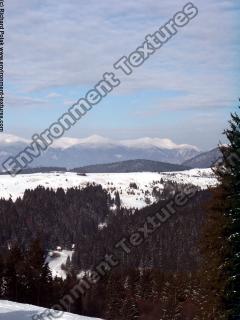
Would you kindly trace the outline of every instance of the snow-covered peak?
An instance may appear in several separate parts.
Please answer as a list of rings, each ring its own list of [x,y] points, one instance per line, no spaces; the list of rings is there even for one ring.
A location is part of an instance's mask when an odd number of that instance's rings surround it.
[[[103,144],[116,143],[115,141],[105,137],[98,135],[92,135],[90,136],[85,138],[79,139],[79,144]]]
[[[84,138],[77,138],[63,137],[55,141],[54,142],[52,146],[53,148],[57,148],[66,149],[70,147],[79,146],[90,146],[88,147],[95,146],[99,146],[103,145],[107,146],[108,145],[117,144],[117,142],[108,138],[100,136],[101,135],[91,135],[91,136]]]
[[[99,146],[109,147],[114,146],[120,146],[131,148],[137,148],[144,149],[156,147],[161,149],[176,150],[191,150],[200,151],[196,146],[185,144],[177,144],[170,139],[166,138],[161,138],[155,137],[153,138],[149,137],[145,137],[133,139],[126,139],[122,140],[112,139],[98,135],[92,135],[85,138],[62,138],[56,141],[53,146],[55,147],[66,148],[77,145],[82,146],[90,146],[88,147],[94,146],[98,147]]]
[[[148,137],[144,137],[144,138],[133,139],[127,140],[122,140],[121,143],[126,146],[131,147],[157,147],[163,149],[193,149],[197,151],[199,151],[197,147],[192,145],[184,144],[178,144],[174,143],[171,139],[165,138],[156,138],[158,137],[152,138]]]

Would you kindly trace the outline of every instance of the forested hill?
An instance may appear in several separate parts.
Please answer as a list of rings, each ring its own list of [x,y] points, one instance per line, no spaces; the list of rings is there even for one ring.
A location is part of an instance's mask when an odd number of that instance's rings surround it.
[[[184,165],[180,165],[163,162],[149,160],[141,159],[135,159],[137,160],[132,160],[116,162],[103,164],[99,164],[86,166],[75,168],[72,171],[74,172],[85,173],[116,173],[137,172],[162,172],[181,171],[189,169],[189,167]]]
[[[138,228],[147,216],[150,216],[161,210],[176,193],[182,191],[185,185],[180,185],[171,181],[165,182],[163,190],[158,195],[159,201],[155,204],[140,210],[133,210],[121,208],[120,196],[117,191],[114,197],[109,195],[101,186],[89,186],[84,189],[71,188],[66,191],[60,188],[55,191],[41,187],[34,190],[26,190],[22,199],[18,198],[15,202],[11,200],[0,200],[0,229],[4,231],[0,235],[0,245],[5,248],[10,244],[16,243],[26,249],[36,237],[40,238],[46,250],[55,248],[59,246],[69,249],[73,243],[76,244],[74,259],[75,268],[79,270],[91,269],[96,262],[102,257],[107,250],[111,251],[111,247],[117,240]],[[198,195],[182,208],[176,208],[177,212],[169,223],[165,224],[163,228],[143,246],[137,256],[123,257],[122,266],[127,268],[131,265],[149,267],[161,267],[166,270],[191,270],[198,261],[197,251],[192,251],[199,235],[199,230],[205,215],[200,205],[208,195],[208,191],[199,191]],[[182,261],[179,266],[177,261]]]
[[[66,191],[60,188],[55,190],[39,187],[34,190],[26,190],[23,198],[19,198],[15,201],[0,199],[0,227],[2,231],[0,235],[0,288],[5,289],[0,291],[0,298],[48,307],[58,302],[64,294],[69,292],[77,280],[77,276],[87,271],[93,271],[106,254],[114,254],[119,263],[118,267],[114,269],[88,290],[87,294],[78,298],[74,303],[64,305],[64,310],[84,315],[112,320],[133,320],[133,312],[139,320],[138,300],[147,297],[151,300],[155,297],[161,301],[163,310],[171,302],[171,311],[175,314],[183,302],[191,293],[187,290],[194,285],[198,285],[198,277],[194,275],[199,266],[200,256],[198,248],[201,229],[204,221],[205,214],[203,206],[209,197],[209,191],[201,191],[196,187],[166,181],[161,192],[159,201],[155,204],[140,210],[121,209],[120,196],[117,191],[114,197],[110,196],[101,186],[88,186],[84,189],[71,188]],[[139,246],[131,249],[131,254],[125,253],[121,250],[116,251],[115,246],[122,238],[129,239],[133,233],[140,232],[145,238],[145,225],[148,218],[154,216],[172,202],[172,198],[190,187],[193,192],[193,196],[183,205],[174,207],[174,214],[165,222]],[[62,267],[67,273],[66,280],[51,277],[50,270],[44,261],[48,251],[59,246],[68,250],[72,248],[72,244],[75,244],[72,260],[68,259]],[[39,238],[44,250],[40,248],[35,238]],[[148,223],[147,234],[151,227]]]

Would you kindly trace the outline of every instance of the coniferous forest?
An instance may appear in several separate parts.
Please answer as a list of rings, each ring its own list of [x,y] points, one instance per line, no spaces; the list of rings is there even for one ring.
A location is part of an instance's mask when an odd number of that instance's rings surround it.
[[[202,191],[190,185],[178,184],[171,182],[165,182],[164,189],[157,203],[138,210],[130,210],[121,207],[121,197],[117,192],[113,198],[99,185],[88,185],[85,189],[71,188],[66,191],[60,188],[56,190],[39,187],[34,190],[26,190],[24,196],[15,201],[0,199],[0,298],[50,308],[58,305],[60,300],[67,295],[78,281],[80,272],[83,280],[88,278],[105,255],[113,252],[118,264],[109,270],[83,294],[74,299],[65,300],[64,310],[79,314],[114,320],[131,320],[135,319],[150,320],[216,319],[220,320],[235,319],[240,315],[240,138],[240,119],[238,114],[233,114],[228,128],[225,133],[229,141],[228,145],[221,148],[223,162],[214,168],[219,184],[214,188]],[[115,245],[122,239],[128,239],[158,212],[163,212],[174,197],[183,193],[187,189],[191,189],[193,194],[187,201],[177,206],[169,218],[165,220],[157,230],[145,238],[141,244],[131,249],[131,253],[116,249]],[[67,279],[54,278],[46,261],[47,253],[58,246],[70,250],[75,245],[72,261],[69,259],[63,267],[67,274]]]

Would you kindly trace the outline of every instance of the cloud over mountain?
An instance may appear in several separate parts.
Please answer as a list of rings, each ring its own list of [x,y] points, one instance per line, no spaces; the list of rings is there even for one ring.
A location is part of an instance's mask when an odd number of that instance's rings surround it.
[[[137,139],[125,140],[115,140],[97,135],[93,135],[85,138],[76,138],[64,137],[55,141],[54,145],[49,148],[42,156],[37,159],[35,159],[31,166],[33,167],[40,166],[62,166],[70,168],[93,164],[114,162],[118,161],[138,159],[142,159],[159,161],[173,163],[180,163],[198,154],[199,152],[198,148],[195,146],[184,144],[177,144],[169,139],[154,138],[146,137]],[[24,148],[27,144],[28,140],[17,136],[2,134],[0,141],[1,150],[0,155],[0,161],[3,162],[8,156],[14,156]]]

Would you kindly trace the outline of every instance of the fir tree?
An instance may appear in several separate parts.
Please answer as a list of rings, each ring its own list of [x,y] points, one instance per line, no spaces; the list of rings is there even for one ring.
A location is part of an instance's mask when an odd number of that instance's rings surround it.
[[[106,289],[106,306],[105,315],[106,319],[112,320],[115,316],[115,318],[120,319],[121,315],[121,310],[125,296],[123,284],[123,279],[120,275],[119,273],[113,274],[115,273],[111,273],[109,277]]]
[[[26,267],[25,271],[26,275],[26,280],[28,287],[28,296],[29,302],[36,305],[49,307],[50,303],[50,299],[52,294],[52,279],[51,272],[49,268],[47,263],[45,263],[45,255],[39,240],[35,240],[32,244],[26,258]]]
[[[10,300],[17,301],[21,302],[22,298],[24,300],[23,294],[24,288],[23,278],[22,276],[23,270],[23,266],[24,262],[22,253],[19,247],[16,245],[9,251],[6,260],[5,270],[4,274],[5,284],[6,288],[5,293],[6,298]]]
[[[4,293],[3,289],[4,279],[4,262],[2,257],[0,254],[0,298],[2,298]]]
[[[204,256],[203,271],[204,284],[203,289],[208,292],[208,296],[203,305],[204,309],[208,311],[208,316],[217,319],[234,319],[234,316],[240,316],[240,182],[240,121],[239,114],[234,113],[230,122],[230,127],[225,133],[229,141],[228,145],[221,148],[223,159],[222,163],[218,165],[216,172],[219,181],[219,185],[213,192],[213,198],[209,206],[203,242],[202,251]]]
[[[225,257],[223,265],[227,275],[227,280],[225,293],[226,307],[228,312],[229,318],[236,316],[240,316],[240,119],[239,115],[236,113],[232,115],[232,119],[230,122],[230,127],[225,133],[229,141],[228,148],[223,148],[224,164],[224,169],[221,173],[221,179],[223,185],[227,191],[226,201],[228,205],[225,213],[228,223],[225,229],[225,235],[229,248]]]
[[[119,209],[121,205],[121,203],[120,196],[118,191],[116,191],[115,194],[115,203],[117,208]]]

